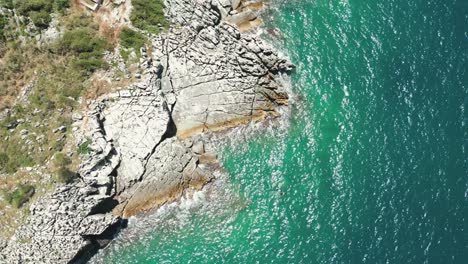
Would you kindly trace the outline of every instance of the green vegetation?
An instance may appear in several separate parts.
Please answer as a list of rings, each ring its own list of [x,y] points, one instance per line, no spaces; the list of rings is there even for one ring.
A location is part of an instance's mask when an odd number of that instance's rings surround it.
[[[62,13],[63,14],[69,7],[70,9],[70,0],[55,0],[54,3],[54,9],[58,12]]]
[[[66,53],[75,55],[73,62],[74,66],[79,70],[83,70],[88,73],[94,72],[96,70],[103,67],[105,63],[102,57],[107,45],[106,41],[102,38],[96,36],[97,32],[90,28],[79,28],[67,32],[64,34],[62,39],[58,42],[57,47],[58,51],[64,54]]]
[[[21,151],[21,147],[17,145],[8,144],[7,140],[5,140],[0,143],[1,148],[0,153],[0,172],[2,172],[10,174],[15,172],[20,167],[30,167],[35,164],[35,160],[31,157],[25,152]],[[4,136],[1,132],[0,135]],[[2,122],[3,124],[6,122]],[[2,130],[4,129],[2,126]]]
[[[47,0],[26,0],[22,1],[14,1],[15,7],[19,14],[30,18],[36,27],[43,29],[48,27],[51,20],[51,15],[53,8],[53,1]]]
[[[121,50],[121,54],[125,61],[127,61],[129,57],[130,52],[133,50],[137,55],[137,57],[141,57],[140,50],[147,42],[149,40],[142,34],[129,28],[123,28],[120,34],[120,41],[121,45],[124,49]]]
[[[8,23],[8,18],[4,15],[0,15],[0,43],[2,43],[4,41],[5,37],[5,29]]]
[[[0,168],[5,168],[3,169],[7,170],[7,166],[9,165],[9,159],[8,155],[4,153],[0,153]]]
[[[62,38],[50,46],[38,48],[33,38],[24,44],[10,40],[0,55],[0,71],[3,75],[0,79],[0,110],[10,107],[10,112],[0,123],[0,172],[11,174],[15,173],[20,167],[28,167],[37,164],[43,164],[58,152],[62,152],[66,142],[68,134],[59,132],[53,133],[54,129],[65,125],[68,132],[72,122],[71,115],[79,106],[78,99],[93,86],[89,78],[93,72],[106,66],[103,57],[103,53],[109,46],[104,39],[99,37],[98,28],[89,17],[82,15],[75,15],[69,17],[77,23],[67,23],[67,17],[63,18],[63,26],[67,29]],[[32,84],[33,88],[28,94],[28,103],[14,103],[19,91],[28,84]],[[74,174],[69,172],[67,165],[55,170],[61,182],[69,182]]]
[[[132,0],[133,9],[130,18],[131,21],[134,26],[143,30],[156,34],[160,34],[160,28],[166,29],[170,26],[164,15],[164,5],[163,0]]]
[[[69,169],[71,162],[70,158],[65,155],[66,154],[59,152],[61,153],[57,153],[54,157],[53,163],[55,171],[57,176],[57,180],[62,183],[68,183],[72,181],[75,177],[76,174]]]
[[[78,154],[81,155],[85,155],[89,154],[91,150],[90,147],[90,146],[92,142],[90,138],[87,138],[85,142],[83,142],[80,146],[79,144],[78,150]],[[0,157],[1,159],[1,155]]]
[[[63,153],[77,153],[84,155],[90,152],[91,138],[87,140],[77,148],[71,135],[72,113],[81,111],[82,103],[81,98],[91,98],[109,91],[105,85],[112,86],[105,80],[101,80],[95,72],[106,67],[103,55],[111,46],[107,43],[117,44],[119,31],[109,27],[106,32],[102,26],[93,22],[93,17],[74,5],[70,8],[70,0],[0,0],[0,6],[15,10],[16,14],[28,15],[41,29],[47,27],[50,22],[50,13],[56,13],[59,25],[64,34],[53,43],[37,42],[39,32],[27,30],[29,19],[15,21],[12,17],[13,11],[0,16],[0,113],[0,174],[6,174],[0,181],[0,193],[5,198],[0,200],[2,227],[0,237],[9,238],[26,218],[28,211],[28,202],[34,194],[34,200],[54,189],[58,182],[65,183],[72,182],[76,177],[76,169],[80,161],[80,155],[69,156]],[[45,172],[54,174],[52,178],[44,177]],[[23,168],[37,166],[32,170]],[[56,130],[63,125],[66,129]]]
[[[19,168],[46,165],[48,171],[54,172],[56,181],[66,183],[73,181],[76,175],[74,169],[78,161],[78,156],[70,157],[64,154],[74,150],[68,143],[72,121],[71,115],[80,107],[80,97],[88,96],[97,84],[90,78],[95,71],[108,67],[102,55],[111,48],[110,42],[116,44],[117,40],[125,52],[134,52],[140,57],[140,50],[148,41],[147,37],[137,31],[127,28],[108,36],[93,22],[93,18],[78,10],[70,9],[70,0],[0,0],[0,6],[16,10],[17,14],[30,18],[38,28],[44,29],[49,26],[52,12],[57,13],[60,27],[65,31],[61,38],[50,44],[38,44],[34,35],[25,31],[28,21],[17,23],[12,22],[11,14],[0,15],[0,111],[9,109],[0,121],[0,172],[16,176],[10,176],[5,200],[16,208],[27,202],[34,192],[34,187],[27,185],[18,185],[23,176],[17,176],[28,172]],[[167,28],[168,24],[163,14],[163,4],[161,0],[132,0],[135,8],[132,14],[132,20],[137,27],[157,34],[161,28]],[[86,155],[90,153],[92,140],[88,138],[76,149],[79,155]],[[67,128],[63,131],[56,131],[61,126]],[[16,98],[24,93],[21,102]]]
[[[4,176],[0,181],[0,207],[2,228],[0,228],[0,239],[8,239],[13,235],[18,227],[22,225],[29,215],[29,205],[41,197],[55,189],[55,184],[48,177],[44,177],[43,173],[38,171],[21,171],[13,175]],[[32,197],[28,202],[23,204],[20,208],[14,207],[7,199],[9,195],[11,197],[13,193],[19,186],[29,185],[34,187],[34,192]],[[23,193],[29,193],[23,191]]]
[[[0,7],[9,8],[7,9],[12,9],[14,8],[13,1],[14,0],[0,0]]]
[[[34,195],[35,191],[35,187],[31,185],[27,185],[21,184],[16,187],[14,191],[10,192],[5,192],[4,190],[4,196],[6,201],[14,207],[16,208],[20,208],[24,203],[28,202],[30,198]]]
[[[36,26],[41,29],[44,29],[48,27],[51,21],[51,16],[49,15],[55,11],[57,12],[64,13],[66,9],[70,7],[70,0],[0,0],[0,6],[11,9],[16,9],[19,14],[26,17],[29,17],[34,24]]]

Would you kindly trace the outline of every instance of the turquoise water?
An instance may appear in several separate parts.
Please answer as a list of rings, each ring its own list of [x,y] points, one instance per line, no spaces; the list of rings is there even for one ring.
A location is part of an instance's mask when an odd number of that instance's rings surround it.
[[[292,77],[292,89],[297,96],[293,103],[289,123],[285,128],[233,144],[227,144],[221,156],[224,165],[232,177],[221,181],[217,190],[212,193],[198,194],[194,202],[185,201],[146,219],[130,220],[130,229],[96,260],[106,263],[468,263],[468,204],[467,123],[468,2],[452,0],[319,0],[311,1],[273,1],[273,8],[266,15],[267,26],[280,28],[283,36],[272,39],[298,66]]]

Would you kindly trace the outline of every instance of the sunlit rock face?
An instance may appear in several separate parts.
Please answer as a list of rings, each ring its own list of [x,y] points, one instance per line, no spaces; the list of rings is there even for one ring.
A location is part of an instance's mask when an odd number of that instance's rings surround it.
[[[286,59],[279,57],[275,50],[252,35],[240,33],[236,25],[229,23],[230,12],[239,5],[239,1],[199,0],[166,0],[167,17],[176,27],[158,36],[151,37],[152,45],[150,53],[143,47],[140,67],[143,73],[139,82],[114,93],[106,95],[91,103],[84,121],[82,135],[92,139],[91,154],[82,162],[79,172],[80,180],[66,186],[43,198],[31,207],[31,215],[24,226],[19,229],[16,236],[18,240],[8,243],[0,254],[0,262],[10,263],[25,262],[61,263],[86,259],[98,248],[112,237],[123,218],[138,214],[179,198],[188,189],[199,189],[214,179],[213,168],[218,168],[216,154],[206,149],[203,134],[224,130],[278,115],[277,108],[288,103],[288,96],[278,81],[279,76],[290,71],[293,67]]]

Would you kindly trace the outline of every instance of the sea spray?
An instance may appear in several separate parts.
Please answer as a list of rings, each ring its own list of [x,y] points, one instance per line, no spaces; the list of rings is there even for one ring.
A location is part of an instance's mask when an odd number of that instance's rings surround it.
[[[107,257],[108,263],[430,263],[465,263],[468,258],[466,227],[468,211],[468,165],[466,161],[466,97],[467,57],[466,43],[467,5],[462,1],[363,1],[298,0],[294,1],[273,1],[270,20],[264,19],[268,28],[277,28],[276,46],[286,51],[298,67],[291,79],[296,96],[285,129],[274,126],[256,133],[248,127],[233,130],[228,143],[215,145],[220,151],[220,159],[231,176],[223,187],[232,192],[241,206],[229,211],[221,199],[220,207],[212,207],[219,217],[216,221],[207,221],[213,214],[190,214],[191,219],[179,228],[166,229],[155,225],[145,245],[126,244],[126,248],[112,251]],[[210,196],[206,194],[206,203],[210,204]]]
[[[100,252],[90,261],[93,263],[123,263],[109,255],[109,253],[116,252],[128,252],[130,255],[135,248],[152,246],[152,242],[154,235],[158,236],[162,234],[170,235],[175,232],[182,232],[186,228],[188,233],[191,228],[193,217],[199,216],[203,216],[206,221],[225,225],[234,220],[231,216],[235,216],[240,210],[244,210],[248,205],[248,201],[238,192],[238,187],[233,186],[226,174],[220,175],[219,173],[215,182],[206,186],[201,190],[195,190],[187,192],[178,201],[166,204],[155,210],[139,216],[134,216],[128,219],[128,227],[122,231],[116,239],[104,250]]]

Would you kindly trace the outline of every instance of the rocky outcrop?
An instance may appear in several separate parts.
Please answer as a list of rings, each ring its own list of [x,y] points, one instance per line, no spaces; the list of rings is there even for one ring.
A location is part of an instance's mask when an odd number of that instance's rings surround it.
[[[160,50],[161,54],[156,54],[163,64],[165,70],[162,77],[163,91],[172,91],[176,94],[177,102],[174,109],[173,118],[178,130],[178,136],[184,138],[207,131],[217,131],[262,119],[272,115],[276,115],[275,108],[279,105],[287,104],[288,95],[281,88],[275,77],[279,72],[289,72],[293,67],[285,58],[280,58],[275,50],[258,39],[249,35],[244,35],[233,25],[221,20],[217,1],[204,1],[202,5],[196,1],[177,1],[167,0],[169,15],[173,14],[172,22],[184,25],[184,30],[176,31],[153,40],[155,50]]]
[[[213,168],[217,168],[216,154],[206,150],[204,134],[223,130],[278,115],[277,108],[288,104],[288,95],[278,81],[279,74],[289,72],[294,67],[285,59],[280,57],[274,49],[252,35],[241,34],[236,26],[226,21],[233,9],[240,5],[239,1],[221,0],[166,0],[167,15],[173,24],[182,25],[158,36],[152,36],[151,55],[143,48],[141,64],[142,72],[141,81],[115,93],[107,95],[92,103],[83,122],[81,136],[92,138],[91,152],[83,161],[78,172],[79,181],[65,186],[43,198],[31,207],[31,214],[26,224],[19,229],[14,239],[7,244],[0,253],[0,263],[60,263],[85,261],[93,252],[110,240],[124,219],[178,198],[188,188],[200,188],[214,179]]]
[[[92,152],[82,163],[79,169],[80,182],[67,185],[44,197],[30,207],[30,216],[27,221],[16,233],[14,238],[0,253],[0,263],[66,263],[73,259],[83,256],[97,249],[96,245],[112,238],[112,233],[107,231],[118,228],[121,219],[109,213],[109,204],[112,207],[115,190],[114,186],[115,176],[114,172],[120,162],[120,155],[105,134],[102,125],[102,118],[100,114],[101,103],[97,103],[94,110],[89,113],[88,127],[93,139]]]
[[[60,188],[54,192],[44,197],[30,207],[30,215],[26,223],[16,231],[15,236],[0,253],[0,263],[65,263],[89,253],[98,248],[96,245],[112,238],[113,232],[107,232],[118,227],[121,219],[109,213],[107,205],[113,203],[113,193],[112,183],[114,177],[112,173],[119,163],[119,155],[111,143],[107,141],[103,133],[96,126],[94,146],[94,154],[84,161],[80,169],[80,181]]]
[[[194,143],[191,139],[181,140],[176,138],[177,128],[172,118],[172,114],[176,103],[176,95],[171,91],[163,90],[161,75],[164,67],[157,61],[153,64],[153,59],[146,56],[145,50],[141,50],[145,60],[141,66],[146,68],[142,81],[126,89],[104,97],[100,103],[101,109],[97,112],[102,118],[102,125],[108,138],[112,138],[114,144],[121,154],[119,167],[115,170],[118,176],[115,188],[119,204],[114,210],[114,214],[126,217],[139,213],[173,199],[177,198],[183,190],[190,186],[196,186],[211,180],[210,172],[201,168],[197,157],[204,153],[195,153],[190,149]]]
[[[123,209],[122,213],[124,217],[130,216],[146,210],[151,209],[173,200],[179,198],[183,191],[189,188],[194,188],[199,189],[205,184],[213,179],[211,172],[205,165],[200,163],[200,155],[193,153],[191,140],[183,142],[175,138],[171,138],[162,142],[155,150],[155,153],[148,160],[146,166],[147,170],[143,174],[140,182],[136,184],[129,190],[124,192],[119,198],[124,201],[116,210]]]

